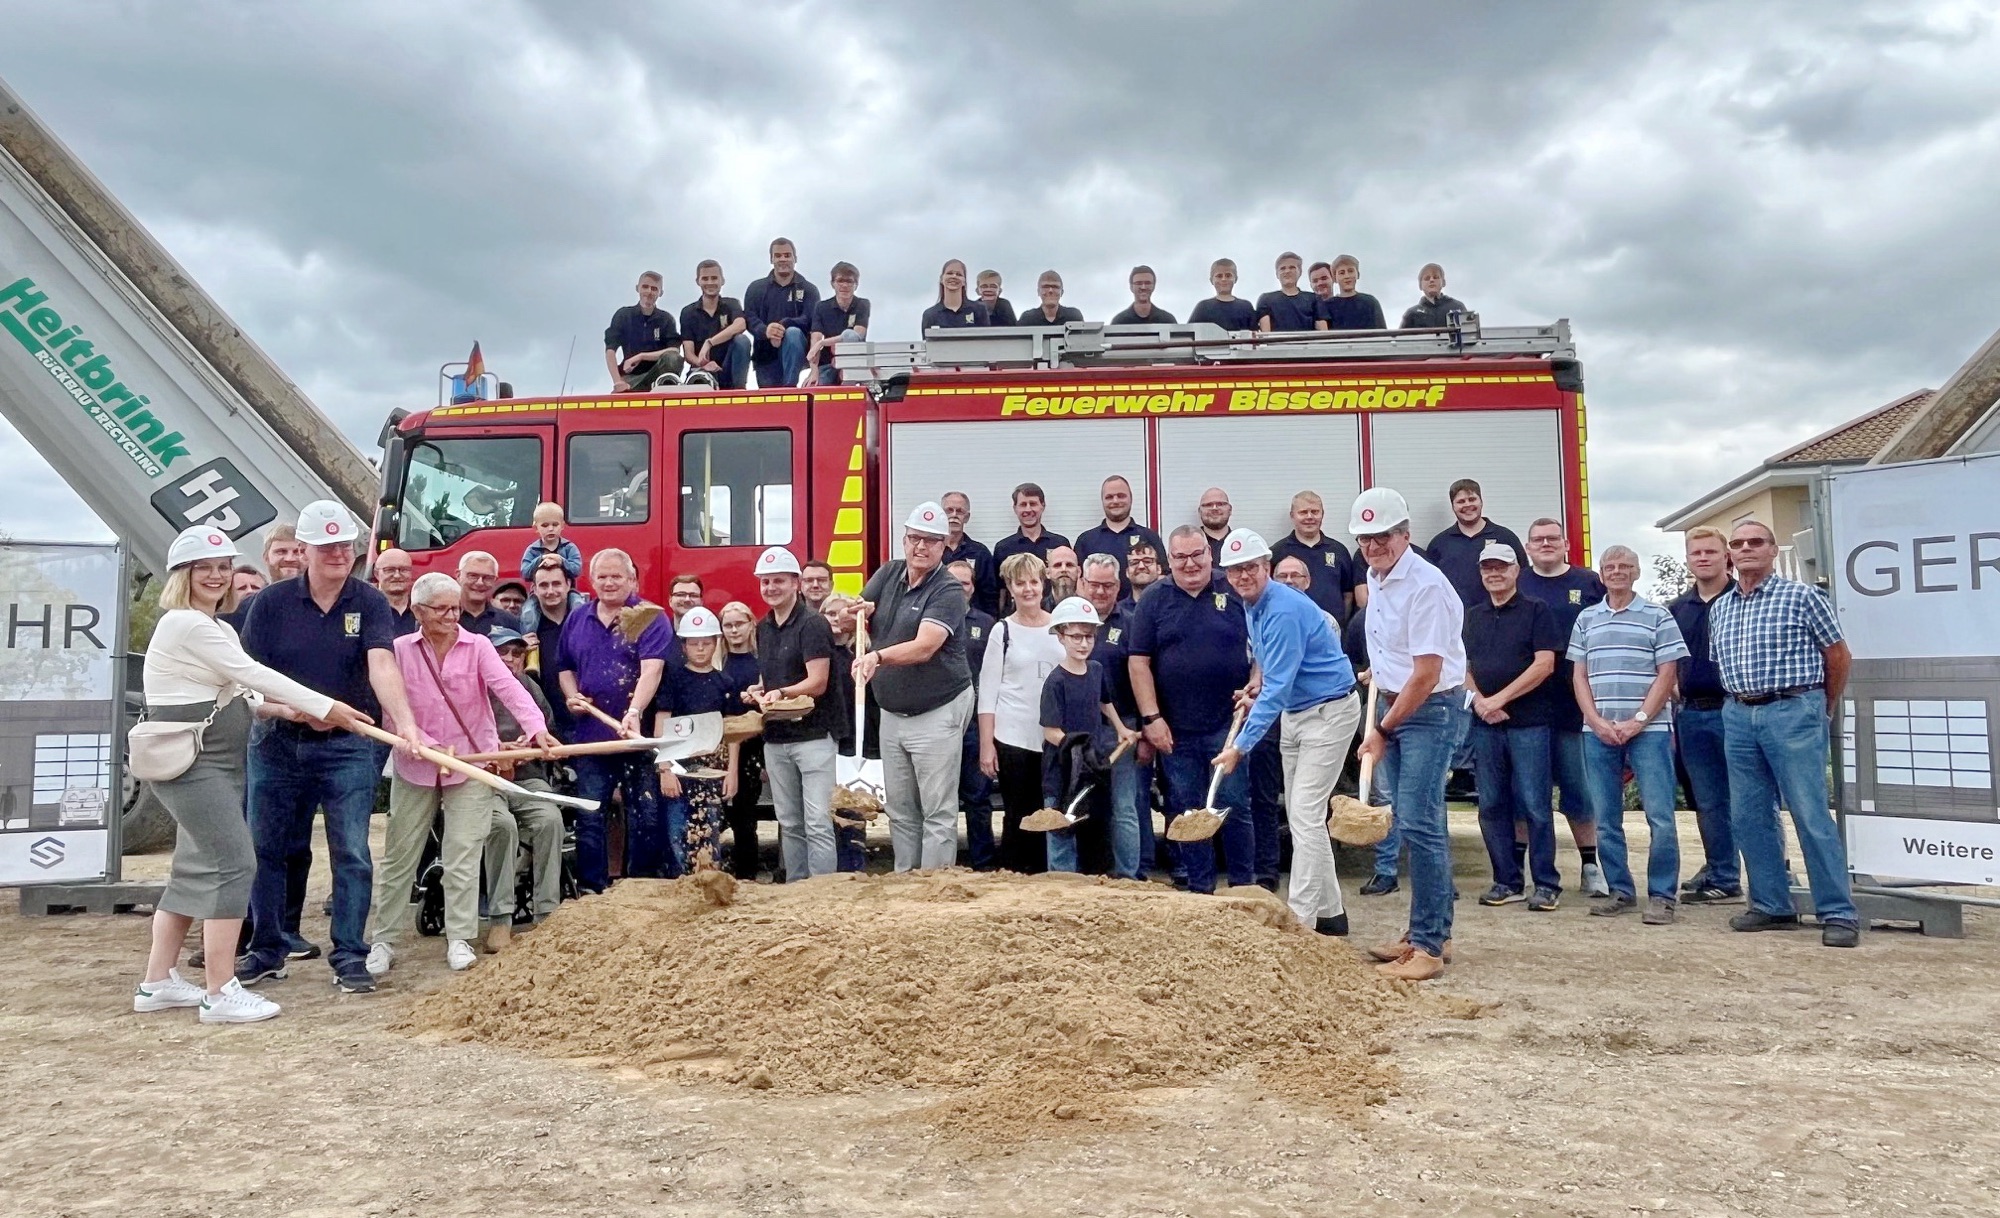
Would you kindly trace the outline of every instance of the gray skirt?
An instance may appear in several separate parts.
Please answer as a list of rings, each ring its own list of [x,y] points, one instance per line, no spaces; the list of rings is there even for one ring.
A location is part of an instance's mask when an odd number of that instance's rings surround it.
[[[253,716],[247,699],[239,697],[223,709],[204,733],[202,749],[191,767],[177,779],[153,784],[155,793],[180,827],[169,880],[156,909],[199,919],[246,917],[256,865],[255,847],[245,815],[247,741]],[[169,722],[198,722],[208,717],[214,702],[148,707],[148,718]]]

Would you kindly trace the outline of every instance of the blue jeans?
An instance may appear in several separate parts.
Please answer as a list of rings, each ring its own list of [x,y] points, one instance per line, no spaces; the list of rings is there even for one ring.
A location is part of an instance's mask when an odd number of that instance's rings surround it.
[[[1553,728],[1550,733],[1550,764],[1556,791],[1560,798],[1560,811],[1567,820],[1594,823],[1595,817],[1583,760],[1583,737],[1588,733],[1575,729]]]
[[[1670,731],[1642,731],[1622,746],[1609,746],[1588,731],[1582,733],[1586,766],[1599,836],[1599,857],[1608,887],[1615,896],[1635,897],[1635,881],[1628,863],[1623,804],[1624,771],[1629,766],[1635,777],[1649,831],[1647,879],[1649,896],[1674,901],[1678,900],[1679,862]]]
[[[1150,761],[1140,763],[1134,758],[1132,765],[1132,790],[1137,832],[1137,859],[1132,878],[1145,879],[1157,863],[1157,840],[1153,822],[1156,762]],[[1114,798],[1117,789],[1114,785]]]
[[[308,851],[315,808],[322,808],[333,881],[330,965],[335,971],[362,963],[368,950],[364,935],[371,901],[373,873],[368,833],[379,771],[373,744],[360,736],[337,732],[323,736],[288,724],[262,725],[253,735],[249,758],[248,793],[249,819],[258,860],[250,905],[254,929],[248,953],[261,963],[274,964],[284,959],[289,943],[285,927],[289,859]]]
[[[1394,880],[1400,872],[1403,843],[1399,824],[1393,816],[1387,835],[1374,847],[1374,875]],[[1384,767],[1378,764],[1371,778],[1369,792],[1360,794],[1365,801],[1377,807],[1389,806],[1394,793],[1386,780]]]
[[[686,796],[670,798],[663,794],[658,797],[672,860],[672,866],[669,874],[676,877],[692,873],[692,863],[688,849],[687,836],[692,814],[692,805]],[[694,780],[683,779],[683,790]],[[711,846],[718,858],[720,850]]]
[[[960,807],[964,816],[968,866],[981,871],[993,870],[997,865],[996,842],[993,827],[993,781],[979,769],[979,738],[976,714],[965,733],[962,749],[959,791]]]
[[[1384,755],[1375,772],[1392,805],[1399,838],[1409,849],[1411,888],[1409,942],[1432,955],[1441,955],[1443,943],[1452,936],[1453,892],[1450,840],[1444,796],[1444,782],[1464,717],[1462,689],[1430,695],[1407,720],[1386,734]],[[1390,711],[1391,700],[1383,699],[1377,709],[1377,722]]]
[[[576,795],[608,804],[614,790],[623,790],[625,830],[624,874],[629,877],[676,877],[680,874],[660,803],[651,755],[641,754],[582,755],[571,758],[576,774]],[[606,811],[576,813],[578,884],[582,888],[600,893],[610,886]]]
[[[1738,889],[1741,885],[1741,872],[1730,818],[1729,777],[1722,709],[1704,710],[1684,706],[1676,712],[1675,741],[1694,808],[1704,853],[1703,875],[1710,886],[1723,889]]]
[[[1204,807],[1212,771],[1210,762],[1220,752],[1227,734],[1225,727],[1202,733],[1174,733],[1174,750],[1156,758],[1164,774],[1170,805],[1177,813]],[[1218,834],[1227,856],[1228,878],[1232,886],[1247,886],[1255,883],[1256,832],[1249,797],[1248,767],[1240,765],[1222,779],[1217,795],[1217,807],[1231,809]],[[1178,856],[1186,870],[1189,892],[1214,893],[1216,882],[1215,838],[1205,841],[1178,843]]]
[[[1556,866],[1548,740],[1549,728],[1542,726],[1512,728],[1475,721],[1470,732],[1480,779],[1478,790],[1479,823],[1497,886],[1513,891],[1525,891],[1524,877],[1514,854],[1516,817],[1527,821],[1529,870],[1535,886],[1560,891],[1560,877]]]
[[[754,337],[755,361],[759,389],[796,387],[804,364],[804,356],[808,341],[806,332],[796,327],[787,327],[779,345],[774,348],[762,333]]]
[[[1113,766],[1110,778],[1112,826],[1111,838],[1114,876],[1118,878],[1138,879],[1144,876],[1144,843],[1141,830],[1141,805],[1140,768],[1133,753],[1129,753]],[[1149,827],[1151,810],[1148,805],[1144,810],[1144,818]]]
[[[1287,820],[1284,796],[1284,778],[1279,727],[1274,724],[1251,752],[1249,758],[1252,808],[1256,833],[1254,864],[1256,882],[1275,890],[1281,864],[1280,828]]]
[[[1774,915],[1795,913],[1784,864],[1784,844],[1775,803],[1781,796],[1791,815],[1806,865],[1816,914],[1821,922],[1857,923],[1843,840],[1829,806],[1827,780],[1828,722],[1824,692],[1814,692],[1753,707],[1730,700],[1723,709],[1733,835],[1742,852],[1751,908]]]

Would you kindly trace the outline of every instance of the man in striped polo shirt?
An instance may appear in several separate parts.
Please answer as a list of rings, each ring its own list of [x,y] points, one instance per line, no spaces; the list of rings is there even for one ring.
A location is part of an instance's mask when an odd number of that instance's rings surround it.
[[[1591,915],[1614,916],[1636,907],[1635,882],[1628,864],[1623,821],[1623,775],[1628,766],[1635,776],[1649,829],[1646,925],[1664,925],[1675,920],[1679,878],[1679,854],[1675,815],[1675,782],[1671,746],[1672,710],[1669,700],[1680,659],[1689,654],[1674,618],[1665,608],[1634,593],[1640,562],[1634,550],[1621,545],[1604,550],[1598,571],[1608,592],[1605,600],[1584,610],[1576,619],[1566,655],[1574,662],[1573,689],[1585,722],[1583,741],[1586,779],[1599,834],[1598,853],[1611,894],[1592,903]]]

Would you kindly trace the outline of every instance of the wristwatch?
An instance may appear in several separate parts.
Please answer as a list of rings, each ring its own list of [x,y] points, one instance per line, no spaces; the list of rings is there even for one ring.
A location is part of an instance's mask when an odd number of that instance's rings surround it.
[[[1650,716],[1642,709],[1635,712],[1634,716],[1634,720],[1642,724],[1649,723]]]

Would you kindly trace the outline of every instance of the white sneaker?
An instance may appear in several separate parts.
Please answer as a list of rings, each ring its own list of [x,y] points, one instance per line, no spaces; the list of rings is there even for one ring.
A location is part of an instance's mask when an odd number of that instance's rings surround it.
[[[370,976],[379,978],[387,974],[393,966],[395,954],[392,946],[384,941],[372,944],[365,960],[364,967]]]
[[[447,954],[447,961],[450,968],[455,971],[465,971],[477,961],[477,952],[467,940],[451,940],[448,945]]]
[[[1596,863],[1584,864],[1582,870],[1583,885],[1586,895],[1592,897],[1607,897],[1611,894],[1601,865]]]
[[[141,1013],[200,1006],[206,993],[205,987],[186,981],[176,969],[170,969],[168,977],[162,981],[151,983],[142,982],[136,987],[133,998],[133,1011]]]
[[[251,1023],[275,1018],[280,1012],[280,1006],[243,987],[232,978],[217,995],[210,996],[205,993],[201,1001],[198,1018],[201,1023]]]

